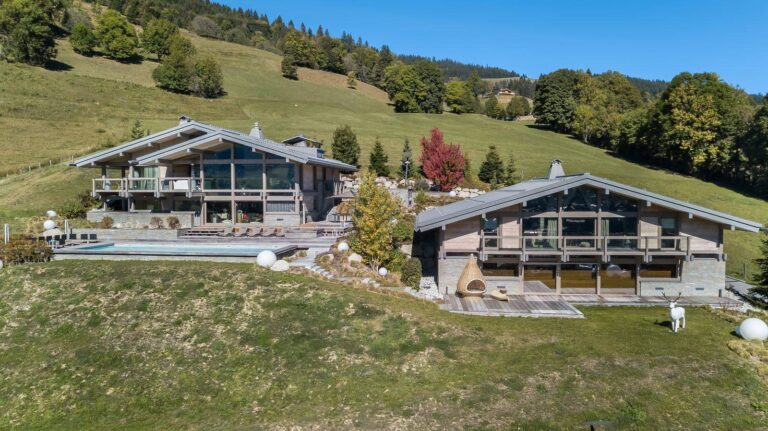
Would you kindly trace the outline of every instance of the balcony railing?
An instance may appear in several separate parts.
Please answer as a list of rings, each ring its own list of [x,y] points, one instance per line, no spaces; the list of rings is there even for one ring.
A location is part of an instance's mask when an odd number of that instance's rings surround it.
[[[93,195],[101,193],[117,193],[124,195],[131,193],[151,193],[157,196],[163,194],[184,193],[188,195],[199,192],[206,192],[220,194],[234,193],[235,196],[244,196],[255,197],[262,200],[282,200],[287,201],[300,200],[303,195],[297,184],[294,188],[284,189],[233,189],[207,188],[200,177],[134,177],[132,178],[93,178],[92,183]]]
[[[521,236],[507,236],[482,234],[478,251],[483,252],[511,252],[518,251],[523,253],[550,252],[561,252],[575,254],[582,252],[600,252],[608,254],[626,252],[670,252],[689,253],[691,237],[685,236]]]

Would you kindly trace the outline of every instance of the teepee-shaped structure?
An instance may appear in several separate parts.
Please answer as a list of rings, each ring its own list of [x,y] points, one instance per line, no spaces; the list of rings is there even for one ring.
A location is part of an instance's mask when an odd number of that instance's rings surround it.
[[[473,255],[471,255],[458,281],[457,292],[464,297],[482,297],[486,288],[486,284],[482,273],[477,263],[477,258]]]

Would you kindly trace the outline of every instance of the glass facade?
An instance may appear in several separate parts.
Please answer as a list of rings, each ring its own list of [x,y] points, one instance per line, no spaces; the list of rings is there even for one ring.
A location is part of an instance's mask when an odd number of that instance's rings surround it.
[[[641,264],[640,269],[640,278],[652,278],[675,279],[679,277],[677,264]]]
[[[203,160],[230,160],[232,156],[231,149],[229,147],[214,151],[206,151],[203,155]]]
[[[290,189],[294,187],[295,177],[295,165],[291,164],[267,164],[266,168],[267,184],[266,189],[275,189],[279,190],[284,189]]]
[[[528,201],[523,208],[523,212],[550,212],[557,211],[557,195],[550,195]]]
[[[612,195],[604,195],[601,200],[601,208],[603,211],[614,212],[638,212],[638,205],[637,201],[631,200],[620,196]]]
[[[255,152],[249,147],[242,145],[234,145],[235,151],[234,158],[240,160],[256,160],[264,158],[262,152]]]
[[[563,289],[569,288],[576,289],[588,289],[596,292],[597,282],[597,264],[563,264],[561,267],[561,285]]]
[[[482,262],[481,270],[483,275],[487,277],[519,277],[519,265],[516,263],[494,262]]]
[[[483,221],[483,229],[484,235],[489,236],[497,236],[499,232],[499,218],[488,218]],[[485,247],[494,248],[498,247],[498,238],[489,238],[485,240]]]
[[[263,174],[264,170],[262,164],[235,164],[235,188],[241,190],[246,190],[263,189]]]
[[[230,164],[203,164],[204,182],[204,188],[210,190],[224,190],[231,189],[231,177]]]
[[[636,281],[636,273],[635,264],[628,264],[609,262],[611,263],[602,265],[601,274],[601,290],[618,289],[635,289]]]
[[[263,202],[237,202],[237,223],[244,223],[263,222]]]
[[[597,211],[598,207],[597,202],[597,194],[596,190],[588,187],[580,187],[569,190],[568,194],[563,194],[563,207],[564,211]]]

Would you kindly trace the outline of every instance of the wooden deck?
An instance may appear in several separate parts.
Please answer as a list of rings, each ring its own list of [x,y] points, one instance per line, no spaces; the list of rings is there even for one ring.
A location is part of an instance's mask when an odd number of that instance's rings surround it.
[[[461,298],[455,295],[445,295],[445,303],[440,307],[451,312],[464,314],[490,316],[540,317],[583,318],[583,314],[577,309],[557,295],[509,295],[509,301],[499,301],[494,299],[480,298]]]
[[[576,294],[558,295],[541,295],[527,294],[525,295],[509,295],[509,301],[500,301],[488,298],[464,298],[454,295],[444,295],[444,302],[440,307],[445,310],[455,313],[488,316],[538,317],[583,318],[583,313],[573,306],[654,306],[667,307],[668,303],[663,297],[653,296],[619,295]],[[706,296],[696,296],[692,297],[681,297],[678,303],[682,306],[709,306],[717,308],[740,308],[743,303],[730,298]]]

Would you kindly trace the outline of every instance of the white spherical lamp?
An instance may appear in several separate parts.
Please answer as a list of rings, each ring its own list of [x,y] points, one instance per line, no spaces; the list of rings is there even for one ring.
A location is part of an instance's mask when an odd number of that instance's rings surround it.
[[[46,213],[47,217],[52,218],[56,217],[57,215],[57,213],[53,210],[48,210]]]
[[[350,248],[348,243],[344,241],[342,241],[337,245],[337,249],[342,252],[348,251],[349,249]]]
[[[450,198],[451,197],[455,197],[457,196],[457,192],[455,190],[451,190],[449,193]]]
[[[385,277],[388,273],[388,272],[387,268],[383,267],[380,267],[378,271],[378,274],[383,277],[384,275]]]
[[[256,261],[257,265],[264,267],[269,268],[278,260],[274,252],[270,250],[262,250],[257,256]]]
[[[760,319],[756,318],[747,318],[738,326],[736,333],[746,340],[756,340],[765,341],[768,337],[768,325]]]
[[[46,230],[51,230],[55,228],[56,228],[56,222],[52,220],[46,220],[43,224],[43,228]]]

